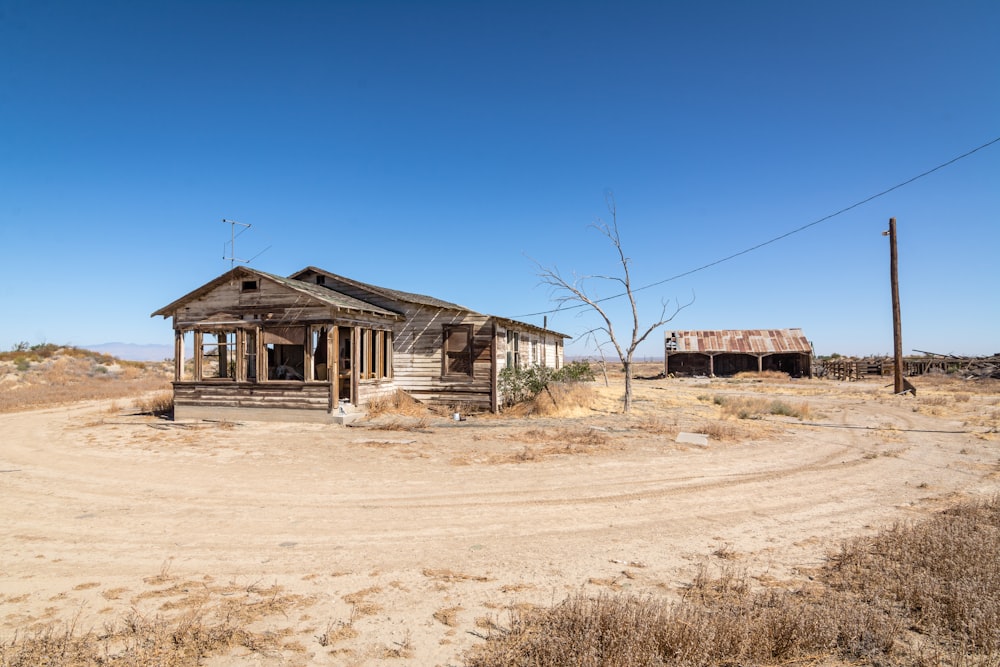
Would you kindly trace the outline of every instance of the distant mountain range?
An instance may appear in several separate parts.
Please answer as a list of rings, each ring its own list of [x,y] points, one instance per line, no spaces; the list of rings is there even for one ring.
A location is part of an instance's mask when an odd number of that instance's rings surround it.
[[[151,344],[139,344],[115,342],[89,345],[79,345],[80,348],[104,354],[108,354],[123,360],[138,361],[155,361],[172,360],[174,355],[173,345]]]

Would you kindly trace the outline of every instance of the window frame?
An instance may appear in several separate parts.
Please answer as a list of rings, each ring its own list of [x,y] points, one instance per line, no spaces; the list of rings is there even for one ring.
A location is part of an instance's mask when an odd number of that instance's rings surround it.
[[[454,380],[473,380],[475,373],[474,333],[474,325],[470,323],[463,323],[459,324],[444,324],[442,330],[442,343],[441,352],[442,364],[441,373],[443,379]],[[465,350],[451,352],[449,345],[453,332],[464,331],[467,343]],[[452,359],[461,354],[467,355],[468,370],[464,372],[457,372],[452,370]]]

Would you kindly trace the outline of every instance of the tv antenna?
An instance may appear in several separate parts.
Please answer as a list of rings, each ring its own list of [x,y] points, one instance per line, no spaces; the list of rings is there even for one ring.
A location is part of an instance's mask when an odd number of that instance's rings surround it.
[[[236,262],[243,264],[248,264],[272,247],[269,246],[253,257],[249,259],[241,259],[236,256],[235,247],[235,240],[252,226],[250,224],[228,219],[222,219],[222,223],[231,225],[231,239],[228,244],[229,248],[229,257],[226,256],[226,245],[224,242],[223,260],[229,260],[231,264],[231,269],[234,268]],[[238,233],[234,232],[237,226],[244,228]]]

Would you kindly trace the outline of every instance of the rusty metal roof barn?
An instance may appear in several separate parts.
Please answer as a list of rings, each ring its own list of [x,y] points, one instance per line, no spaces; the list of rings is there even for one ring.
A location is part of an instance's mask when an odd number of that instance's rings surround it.
[[[795,377],[810,376],[812,346],[800,328],[785,329],[667,331],[665,339],[665,374],[684,375],[733,375],[740,372],[781,371]]]

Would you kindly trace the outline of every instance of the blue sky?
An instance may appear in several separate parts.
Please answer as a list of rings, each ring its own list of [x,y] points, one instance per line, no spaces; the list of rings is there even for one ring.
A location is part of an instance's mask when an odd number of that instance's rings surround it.
[[[993,1],[926,2],[206,2],[3,0],[0,4],[0,317],[0,349],[20,341],[89,344],[104,342],[170,343],[170,323],[148,314],[229,269],[226,217],[254,225],[237,240],[236,254],[262,270],[286,275],[310,264],[367,282],[432,295],[492,314],[515,317],[555,307],[531,260],[570,274],[608,274],[619,270],[613,248],[588,225],[607,214],[605,194],[615,193],[621,237],[638,287],[689,271],[820,219],[1000,137],[1000,3]],[[646,322],[658,314],[661,300],[694,301],[667,326],[679,329],[802,327],[819,354],[882,354],[893,350],[886,223],[898,219],[904,348],[969,355],[1000,352],[1000,142],[891,193],[748,254],[640,292],[640,314]],[[594,319],[576,312],[549,314],[548,326],[575,336],[593,327]],[[662,331],[640,349],[640,357],[662,356]],[[620,300],[608,303],[626,337],[630,319]],[[615,294],[614,285],[591,281],[594,296]],[[569,354],[593,350],[577,340]]]

